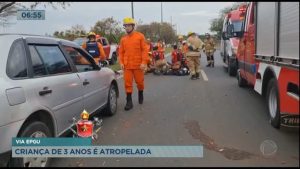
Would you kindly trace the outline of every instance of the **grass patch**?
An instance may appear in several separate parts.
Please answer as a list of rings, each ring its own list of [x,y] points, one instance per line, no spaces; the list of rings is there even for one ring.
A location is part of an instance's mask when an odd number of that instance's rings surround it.
[[[119,63],[115,63],[114,65],[109,65],[108,67],[115,71],[117,71],[121,70]]]
[[[165,48],[165,54],[171,53],[173,48],[172,47],[169,47]]]

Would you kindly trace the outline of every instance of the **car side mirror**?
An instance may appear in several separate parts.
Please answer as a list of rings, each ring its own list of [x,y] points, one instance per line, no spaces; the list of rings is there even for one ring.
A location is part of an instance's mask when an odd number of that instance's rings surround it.
[[[229,24],[227,27],[227,38],[232,38],[234,34],[234,28],[232,24]]]
[[[110,64],[109,63],[106,59],[105,61],[101,61],[100,60],[99,65],[100,69],[102,67],[106,67]]]

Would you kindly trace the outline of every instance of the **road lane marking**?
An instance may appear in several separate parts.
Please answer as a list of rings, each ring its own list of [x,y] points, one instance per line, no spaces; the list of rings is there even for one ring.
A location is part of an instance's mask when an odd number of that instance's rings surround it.
[[[204,81],[208,81],[208,79],[206,73],[205,74],[204,70],[201,69],[200,72],[201,70],[201,74],[204,80]]]

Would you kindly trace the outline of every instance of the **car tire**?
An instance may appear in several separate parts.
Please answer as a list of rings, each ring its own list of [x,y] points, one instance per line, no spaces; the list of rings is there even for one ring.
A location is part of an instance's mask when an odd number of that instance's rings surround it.
[[[247,81],[242,77],[241,78],[240,70],[237,70],[237,74],[238,86],[241,87],[245,87],[247,85]]]
[[[268,82],[267,89],[267,93],[266,97],[268,108],[268,110],[270,118],[270,122],[273,127],[279,129],[280,127],[280,106],[279,97],[278,86],[275,78],[273,78]]]
[[[105,114],[109,116],[111,116],[115,114],[116,114],[117,110],[117,91],[116,86],[112,84],[110,87],[109,91],[107,104],[105,110]]]
[[[53,137],[53,135],[50,130],[45,123],[38,121],[33,121],[35,122],[31,122],[19,133],[21,134],[17,137]],[[44,157],[46,158],[11,158],[9,164],[10,167],[48,167],[50,163],[51,158],[48,158]],[[32,161],[34,161],[37,163],[32,163]],[[40,165],[39,163],[40,161]]]

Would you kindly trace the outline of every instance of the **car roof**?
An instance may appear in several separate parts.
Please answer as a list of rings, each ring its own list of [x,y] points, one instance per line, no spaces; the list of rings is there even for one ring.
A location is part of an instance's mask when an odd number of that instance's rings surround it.
[[[0,34],[0,38],[3,37],[10,39],[11,36],[11,39],[16,39],[21,38],[25,39],[27,43],[29,43],[36,44],[34,43],[43,44],[56,44],[61,43],[61,44],[70,46],[74,47],[78,47],[80,46],[71,41],[63,39],[52,37],[39,35],[29,34],[18,34],[9,33],[5,34]]]

